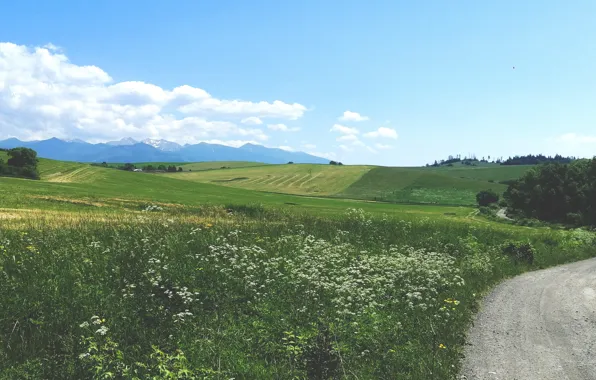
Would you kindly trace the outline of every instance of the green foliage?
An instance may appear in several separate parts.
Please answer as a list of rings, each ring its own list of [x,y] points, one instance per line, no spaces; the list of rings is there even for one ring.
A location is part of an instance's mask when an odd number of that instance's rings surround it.
[[[481,206],[485,207],[498,202],[499,200],[499,195],[491,189],[489,190],[484,190],[476,194],[476,200],[479,206]]]
[[[508,255],[513,258],[517,261],[522,262],[529,264],[533,264],[535,253],[535,249],[530,242],[526,242],[507,241],[502,244],[502,250],[504,254]]]
[[[305,378],[418,379],[456,379],[467,330],[481,293],[503,278],[525,271],[529,266],[514,264],[533,253],[536,267],[594,255],[594,234],[587,231],[543,231],[498,229],[472,223],[423,218],[377,217],[355,208],[338,218],[279,212],[256,204],[242,208],[231,206],[211,222],[187,222],[176,214],[144,213],[136,219],[128,215],[100,223],[89,220],[65,227],[31,223],[14,230],[4,223],[0,231],[0,378],[243,379]],[[511,254],[519,260],[508,260],[499,247],[503,240],[512,242]]]
[[[0,158],[0,176],[13,177],[18,177],[32,179],[38,179],[40,178],[37,166],[37,154],[34,150],[27,148],[15,148],[13,149],[7,150],[8,160],[5,164]]]
[[[511,184],[504,195],[511,209],[523,217],[540,219],[544,221],[571,224],[576,226],[583,225],[596,225],[596,159],[591,160],[577,160],[570,164],[547,164],[536,168],[528,172],[520,179]]]
[[[22,147],[8,150],[9,157],[7,164],[18,168],[31,167],[37,167],[37,152],[31,149]]]

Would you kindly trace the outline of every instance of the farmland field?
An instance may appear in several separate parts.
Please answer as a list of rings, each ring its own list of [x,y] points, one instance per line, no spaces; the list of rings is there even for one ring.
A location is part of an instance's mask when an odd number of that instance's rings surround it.
[[[517,178],[530,168],[528,166],[516,167],[493,165],[474,167],[432,168],[410,168],[363,166],[295,165],[276,165],[196,172],[159,174],[179,179],[203,183],[212,183],[232,187],[269,192],[336,197],[402,203],[430,203],[452,205],[473,205],[475,201],[475,193],[490,188],[500,193],[507,187],[497,182]]]
[[[0,332],[0,379],[55,378],[194,379],[457,379],[466,332],[482,294],[501,279],[529,270],[595,255],[596,237],[587,231],[524,228],[471,217],[473,208],[432,205],[410,205],[270,193],[179,178],[191,174],[151,175],[41,159],[42,181],[0,178]],[[332,178],[318,184],[330,194],[343,186],[340,172],[350,177],[352,196],[375,197],[374,182],[385,187],[442,186],[472,192],[486,183],[481,180],[456,178],[430,171],[404,169],[388,172],[372,167],[338,167],[317,177]],[[504,254],[504,243],[530,245],[533,257]],[[287,176],[287,170],[309,170],[307,165],[270,166],[272,175]],[[205,171],[213,179],[226,179],[213,174],[260,170],[264,167]]]
[[[164,174],[173,178],[206,183],[215,183],[227,186],[244,188],[254,190],[305,195],[331,195],[339,192],[357,180],[373,167],[367,166],[342,166],[298,164],[274,165],[244,168],[220,170],[205,172],[180,173]]]

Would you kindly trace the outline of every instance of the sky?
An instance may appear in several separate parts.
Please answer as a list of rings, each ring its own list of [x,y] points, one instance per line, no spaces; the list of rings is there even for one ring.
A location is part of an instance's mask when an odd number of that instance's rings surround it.
[[[556,154],[590,157],[596,154],[596,3],[592,0],[460,1],[343,0],[259,1],[240,0],[166,1],[62,1],[0,0],[0,140],[13,137],[28,141],[53,137],[103,142],[126,137],[164,139],[181,143],[212,142],[235,146],[248,142],[312,153],[349,164],[373,164],[399,166],[422,165],[454,154],[499,157],[531,153]]]

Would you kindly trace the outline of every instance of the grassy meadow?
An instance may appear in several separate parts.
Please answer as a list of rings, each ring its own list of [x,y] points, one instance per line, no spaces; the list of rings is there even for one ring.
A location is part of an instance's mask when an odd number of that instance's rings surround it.
[[[158,174],[163,176],[201,183],[209,183],[238,188],[267,192],[368,200],[397,203],[423,203],[453,205],[474,205],[476,192],[490,188],[500,193],[507,188],[500,181],[515,179],[528,170],[530,166],[503,166],[491,164],[474,167],[459,166],[434,168],[410,168],[363,166],[342,166],[299,164],[291,165],[249,166],[203,172],[193,172]]]
[[[285,165],[275,165],[248,167],[232,169],[214,170],[207,172],[192,172],[160,174],[174,178],[203,183],[213,183],[221,185],[261,191],[303,195],[332,195],[337,193],[357,181],[373,167],[367,166],[340,166],[305,164],[287,164]]]
[[[529,270],[589,257],[596,253],[596,236],[588,231],[520,227],[482,219],[471,207],[459,206],[398,204],[264,192],[180,178],[188,174],[154,175],[44,160],[40,162],[41,181],[0,178],[0,331],[0,379],[457,379],[467,330],[483,294],[501,279]],[[353,181],[342,189],[373,198],[374,186],[398,186],[382,171],[354,188],[378,168],[356,173],[354,168],[341,167]],[[470,191],[483,179],[463,179],[428,170],[427,179],[403,174],[402,187],[448,181],[447,187]],[[270,166],[274,176],[297,175],[282,170],[302,170],[300,165]],[[253,171],[258,168],[207,170],[208,175],[216,172]],[[335,184],[330,180],[321,184],[330,190]]]

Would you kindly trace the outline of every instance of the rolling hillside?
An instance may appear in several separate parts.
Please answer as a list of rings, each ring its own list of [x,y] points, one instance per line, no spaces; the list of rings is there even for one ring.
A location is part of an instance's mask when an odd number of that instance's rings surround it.
[[[531,165],[510,165],[504,166],[496,164],[486,164],[478,166],[468,166],[459,164],[452,167],[424,168],[424,170],[435,172],[441,174],[459,178],[463,178],[497,182],[507,180],[515,179],[520,177],[533,166]]]
[[[471,205],[475,203],[475,196],[479,191],[491,188],[496,191],[501,192],[505,190],[506,186],[496,183],[491,183],[486,180],[463,178],[419,168],[401,168],[379,167],[371,170],[354,183],[337,195],[343,197],[362,199],[370,199],[379,201],[404,202]]]
[[[335,197],[392,202],[434,203],[441,204],[470,205],[475,204],[475,194],[482,190],[491,189],[502,193],[507,187],[497,182],[517,178],[531,167],[489,165],[480,167],[426,168],[375,167],[369,166],[293,165],[265,166],[215,170],[207,172],[192,172],[164,174],[169,177],[186,180],[262,191],[306,195],[331,196]]]
[[[261,191],[306,195],[333,195],[342,191],[356,181],[373,167],[369,166],[338,166],[324,165],[293,164],[289,165],[274,165],[214,170],[202,172],[189,172],[165,174],[159,175],[190,181],[215,184]]]
[[[39,164],[42,180],[31,180],[0,177],[0,214],[15,209],[40,210],[67,210],[78,211],[83,206],[88,210],[116,211],[126,209],[133,211],[140,211],[143,205],[156,203],[172,210],[191,210],[208,205],[242,205],[250,208],[252,204],[260,204],[271,207],[297,207],[320,214],[333,214],[342,213],[348,208],[357,207],[371,212],[440,215],[446,212],[464,216],[470,212],[470,208],[436,207],[359,202],[351,199],[338,199],[307,197],[283,194],[269,193],[180,179],[188,173],[181,173],[179,177],[170,178],[166,175],[158,175],[131,172],[82,164],[41,159]],[[293,165],[279,165],[271,168],[283,168]],[[227,169],[221,172],[228,172],[242,169]],[[334,180],[341,181],[341,176],[336,175]],[[358,172],[353,167],[346,172]],[[351,181],[359,176],[352,173]],[[328,183],[328,188],[332,190],[334,185]],[[204,170],[205,174],[213,172]]]

